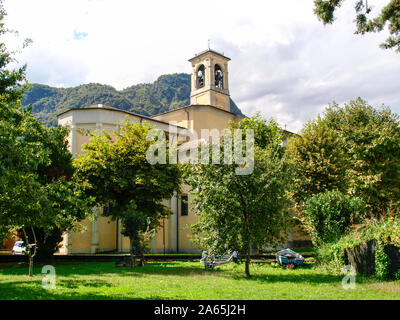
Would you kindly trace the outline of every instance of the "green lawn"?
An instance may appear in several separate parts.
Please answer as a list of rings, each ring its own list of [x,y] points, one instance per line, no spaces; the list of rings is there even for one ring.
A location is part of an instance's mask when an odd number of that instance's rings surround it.
[[[132,270],[128,268],[116,268],[113,263],[96,263],[92,262],[82,263],[65,263],[56,265],[57,279],[57,288],[53,290],[47,290],[42,288],[41,284],[43,276],[40,267],[35,268],[33,278],[27,277],[27,266],[10,266],[0,265],[0,299],[191,299],[195,300],[208,299],[369,299],[400,299],[400,281],[382,282],[357,276],[356,289],[352,290],[344,290],[341,285],[342,275],[331,275],[319,269],[315,268],[309,263],[305,267],[292,270],[287,270],[277,266],[265,265],[253,265],[251,269],[252,276],[249,280],[244,278],[244,265],[229,264],[210,271],[204,269],[199,262],[164,262],[148,262],[145,267]]]

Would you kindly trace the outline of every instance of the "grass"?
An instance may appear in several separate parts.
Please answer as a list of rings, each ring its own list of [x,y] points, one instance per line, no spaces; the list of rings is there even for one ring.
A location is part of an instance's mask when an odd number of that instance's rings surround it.
[[[27,267],[23,265],[0,265],[0,299],[188,299],[197,300],[210,299],[214,300],[223,299],[230,299],[234,300],[245,299],[263,300],[272,299],[400,299],[400,281],[383,282],[358,276],[355,290],[343,290],[341,283],[343,275],[333,275],[314,267],[309,261],[304,267],[292,270],[286,269],[273,265],[251,265],[252,278],[244,279],[244,265],[228,264],[212,270],[205,270],[199,262],[165,261],[146,263],[145,267],[132,269],[126,268],[116,268],[112,262],[98,263],[94,262],[78,263],[64,263],[56,265],[56,289],[50,290],[43,289],[41,284],[44,276],[40,267],[34,268],[34,278],[27,277]]]

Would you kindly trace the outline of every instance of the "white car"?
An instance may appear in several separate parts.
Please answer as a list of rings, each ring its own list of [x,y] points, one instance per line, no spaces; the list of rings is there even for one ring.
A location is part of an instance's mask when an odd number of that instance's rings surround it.
[[[13,255],[18,254],[25,255],[26,253],[26,247],[23,241],[17,241],[14,245],[13,250],[12,248],[12,253]]]

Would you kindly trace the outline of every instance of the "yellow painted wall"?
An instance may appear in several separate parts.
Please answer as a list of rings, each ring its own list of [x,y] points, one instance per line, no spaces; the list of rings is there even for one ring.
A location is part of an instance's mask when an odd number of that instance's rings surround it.
[[[207,93],[205,93],[196,97],[196,103],[201,105],[205,105],[209,102],[209,98]]]
[[[218,107],[226,110],[229,111],[227,107],[228,106],[230,105],[229,97],[225,95],[217,94],[216,95],[216,106]]]
[[[98,219],[99,242],[99,248],[98,246],[99,251],[106,251],[115,250],[116,248],[116,221],[111,221],[111,219],[107,217],[101,216]]]
[[[128,237],[123,236],[122,239],[122,251],[125,252],[129,252],[130,248],[130,241]]]
[[[193,209],[193,205],[190,203],[193,199],[193,195],[188,193],[189,189],[186,185],[184,188],[185,192],[188,196],[188,216],[181,216],[181,206],[182,202],[180,200],[178,205],[179,213],[179,220],[178,218],[179,224],[178,228],[179,230],[179,249],[184,252],[194,248],[194,244],[192,243],[191,238],[192,234],[190,226],[193,223],[197,221],[197,217]]]
[[[156,233],[156,247],[160,253],[162,253],[164,249],[164,244],[165,246],[165,251],[168,252],[168,218],[164,218],[163,221],[162,226],[159,228],[158,229]]]
[[[197,133],[200,137],[201,129],[217,129],[221,131],[224,129],[229,128],[229,121],[235,120],[235,116],[229,113],[224,112],[216,109],[204,110],[199,109],[191,112],[191,120],[193,120],[194,126],[193,128]]]
[[[232,113],[223,111],[217,108],[209,106],[191,106],[185,110],[178,110],[174,111],[154,117],[156,119],[163,121],[177,121],[179,125],[183,125],[187,122],[193,126],[187,126],[187,127],[195,130],[200,137],[200,129],[215,129],[222,130],[229,127],[229,121],[238,121],[243,118]]]
[[[178,126],[181,126],[185,128],[191,128],[188,124],[188,115],[186,111],[181,109],[179,110],[175,110],[175,111],[160,115],[156,116],[154,116],[154,119],[167,122],[176,122]]]
[[[84,230],[83,230],[79,232],[73,232],[72,235],[72,253],[78,252],[82,252],[89,253],[91,248],[91,243],[92,237],[91,239],[92,229],[92,222],[88,219],[86,218],[80,223],[84,226]]]

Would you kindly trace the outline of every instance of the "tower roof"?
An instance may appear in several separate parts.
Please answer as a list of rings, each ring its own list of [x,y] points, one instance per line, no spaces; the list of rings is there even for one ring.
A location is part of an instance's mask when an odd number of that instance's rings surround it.
[[[227,57],[223,54],[211,49],[206,49],[208,50],[205,50],[197,54],[192,58],[188,60],[190,62],[195,59],[198,58],[203,55],[208,53],[212,53],[220,56],[224,58],[229,61],[230,59],[231,61],[231,59]]]

